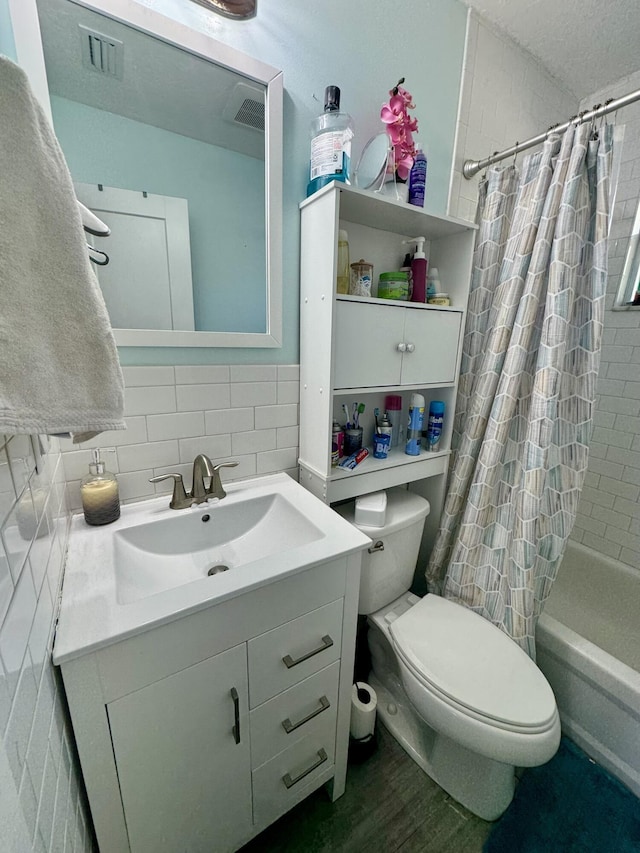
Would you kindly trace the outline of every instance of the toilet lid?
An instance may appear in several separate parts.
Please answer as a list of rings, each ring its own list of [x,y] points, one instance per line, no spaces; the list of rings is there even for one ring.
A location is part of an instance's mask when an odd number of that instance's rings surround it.
[[[525,652],[503,632],[480,615],[461,605],[432,594],[426,596],[391,623],[389,630],[397,653],[427,688],[431,686],[449,698],[453,703],[487,719],[518,728],[540,728],[552,723],[556,715],[555,697],[545,677]]]

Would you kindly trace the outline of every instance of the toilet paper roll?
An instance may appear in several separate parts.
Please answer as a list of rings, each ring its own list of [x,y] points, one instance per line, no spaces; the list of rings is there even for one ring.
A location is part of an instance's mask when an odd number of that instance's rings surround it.
[[[351,711],[350,734],[354,740],[361,741],[373,735],[375,724],[377,701],[375,690],[369,685],[363,682],[355,682],[352,688]]]

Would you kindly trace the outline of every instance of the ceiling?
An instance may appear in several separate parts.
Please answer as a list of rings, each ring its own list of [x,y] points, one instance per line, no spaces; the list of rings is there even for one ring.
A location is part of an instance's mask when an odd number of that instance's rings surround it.
[[[508,35],[540,61],[566,88],[580,100],[640,69],[640,7],[637,0],[526,0],[462,0],[466,5],[476,10],[481,16]]]
[[[202,58],[67,0],[38,0],[38,11],[50,94],[61,97],[259,159],[264,159],[264,132],[238,120],[238,108],[249,99],[260,107],[265,102],[264,86],[220,65]],[[90,63],[87,35],[89,31],[120,43],[120,52],[113,64],[114,74],[97,73]]]

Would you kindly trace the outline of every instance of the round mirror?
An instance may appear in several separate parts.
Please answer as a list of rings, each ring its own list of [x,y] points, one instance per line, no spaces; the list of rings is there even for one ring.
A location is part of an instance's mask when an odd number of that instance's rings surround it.
[[[390,139],[386,131],[382,131],[371,138],[366,144],[359,158],[355,171],[355,185],[360,188],[378,191],[383,185],[389,157],[392,152]]]

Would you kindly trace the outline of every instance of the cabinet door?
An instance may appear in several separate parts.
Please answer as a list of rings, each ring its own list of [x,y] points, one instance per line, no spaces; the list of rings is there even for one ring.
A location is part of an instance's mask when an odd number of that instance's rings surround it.
[[[402,360],[402,354],[397,348],[404,340],[403,333],[405,309],[401,307],[342,301],[336,303],[336,321],[334,362],[335,366],[334,387],[340,388],[399,385]]]
[[[459,313],[406,308],[405,312],[404,341],[408,347],[402,360],[401,381],[402,385],[454,383],[456,377],[456,368],[458,345],[462,315]]]
[[[108,712],[124,810],[132,853],[179,853],[217,853],[236,849],[249,835],[252,823],[246,647],[242,644],[108,704]],[[235,728],[235,706],[232,688],[238,693],[239,733]]]

